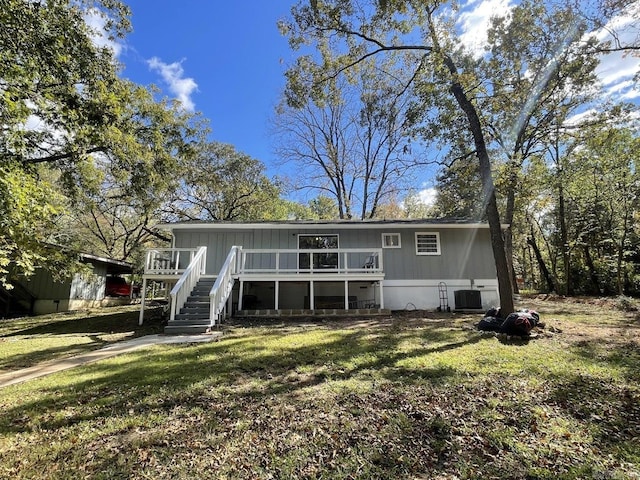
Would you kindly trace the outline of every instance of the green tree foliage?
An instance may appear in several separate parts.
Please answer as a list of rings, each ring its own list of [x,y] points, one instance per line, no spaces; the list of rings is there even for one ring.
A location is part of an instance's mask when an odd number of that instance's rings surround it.
[[[124,4],[116,1],[95,2],[2,0],[0,11],[0,81],[2,100],[0,114],[3,141],[0,145],[0,152],[4,161],[11,160],[32,163],[57,161],[62,166],[70,167],[75,160],[101,147],[104,128],[112,123],[119,89],[113,89],[119,82],[112,50],[106,47],[98,47],[96,43],[98,32],[92,31],[86,20],[86,15],[94,15],[104,20],[106,29],[103,34],[111,38],[123,36],[128,28],[127,9]]]
[[[319,196],[309,201],[308,206],[311,211],[312,218],[324,220],[333,220],[339,218],[339,212],[335,201],[330,197],[323,195],[319,195]]]
[[[437,217],[454,217],[474,219],[481,219],[485,216],[482,210],[483,201],[481,193],[482,187],[477,166],[477,162],[470,158],[460,158],[447,168],[443,169],[436,178],[438,194],[434,208]]]
[[[97,216],[107,217],[108,203],[119,197],[117,205],[134,205],[136,213],[149,213],[175,182],[178,160],[191,154],[204,128],[197,118],[185,113],[177,103],[155,100],[153,91],[119,78],[119,67],[108,42],[123,36],[129,29],[127,6],[116,0],[48,1],[0,0],[0,136],[0,180],[3,184],[3,199],[0,212],[3,222],[0,263],[6,267],[0,274],[0,282],[5,283],[11,278],[32,273],[34,267],[50,264],[55,258],[48,243],[64,240],[73,246],[73,223],[61,215],[65,210],[73,218]],[[97,228],[80,241],[83,250],[103,252],[96,245],[104,242],[104,232]],[[123,242],[116,258],[129,258]],[[41,181],[45,172],[51,184]],[[103,248],[111,253],[113,246]]]
[[[527,183],[530,187],[535,185],[525,217],[517,221],[529,225],[528,244],[516,249],[516,260],[527,286],[565,293],[569,282],[574,294],[637,294],[640,290],[638,263],[640,252],[638,245],[638,220],[640,210],[638,166],[639,140],[637,132],[628,128],[603,125],[583,128],[579,137],[565,140],[569,147],[563,149],[559,162],[545,162],[542,157],[525,172],[525,178],[534,179]],[[562,204],[558,191],[562,184]]]
[[[638,244],[638,217],[640,213],[640,177],[638,173],[640,153],[640,138],[629,130],[609,128],[601,130],[590,130],[581,148],[576,149],[566,168],[568,215],[571,242],[570,246],[575,262],[574,268],[580,275],[581,282],[576,282],[581,291],[595,290],[599,286],[612,293],[623,294],[639,290],[637,260],[640,255]]]
[[[271,181],[264,173],[265,167],[263,163],[243,153],[239,152],[231,145],[213,142],[200,144],[196,153],[180,166],[181,180],[175,191],[175,195],[164,207],[165,218],[169,220],[243,221],[287,218],[289,205],[281,200],[281,186],[276,182]]]
[[[56,221],[65,213],[66,201],[54,185],[40,174],[43,169],[35,167],[27,171],[12,164],[0,165],[0,237],[0,286],[9,286],[8,279],[15,278],[17,274],[32,274],[36,267],[44,261],[59,264],[64,260],[64,254],[46,247],[42,242],[46,239],[51,239],[51,232],[56,230]],[[54,272],[61,274],[60,269]]]

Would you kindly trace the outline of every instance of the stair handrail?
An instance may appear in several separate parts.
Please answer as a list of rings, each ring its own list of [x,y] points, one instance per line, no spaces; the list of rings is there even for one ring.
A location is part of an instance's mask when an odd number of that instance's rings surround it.
[[[220,323],[220,315],[233,288],[234,278],[238,271],[238,262],[242,248],[239,246],[232,246],[230,251],[222,267],[210,292],[210,327],[214,327],[215,325]]]
[[[172,289],[170,293],[171,301],[170,321],[174,321],[176,313],[184,306],[188,297],[200,278],[206,272],[206,258],[207,246],[198,247],[196,254],[194,255],[186,269],[176,284]]]

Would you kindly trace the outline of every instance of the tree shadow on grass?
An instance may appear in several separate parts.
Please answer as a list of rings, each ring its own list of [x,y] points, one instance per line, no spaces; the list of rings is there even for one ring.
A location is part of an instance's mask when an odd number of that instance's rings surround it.
[[[145,312],[145,321],[142,326],[138,325],[139,311],[120,312],[113,314],[104,314],[68,319],[53,319],[49,322],[38,324],[37,326],[29,327],[0,336],[5,338],[19,336],[55,335],[110,333],[119,333],[131,331],[136,332],[137,336],[161,332],[163,327],[163,321],[161,317],[162,307],[158,307]]]
[[[640,467],[640,390],[599,377],[580,374],[572,374],[556,380],[554,388],[545,403],[557,406],[579,422],[594,439],[593,443],[598,445],[602,452]]]
[[[0,336],[0,341],[17,342],[15,350],[21,352],[0,359],[0,369],[9,371],[33,366],[39,363],[61,358],[65,358],[98,349],[115,342],[151,334],[161,333],[164,325],[162,320],[156,312],[151,312],[142,326],[138,326],[138,312],[122,312],[116,314],[98,315],[91,317],[76,318],[64,320],[55,320]],[[64,336],[81,337],[86,341],[69,340],[66,345],[59,345],[65,341],[55,338]],[[39,338],[39,349],[33,346],[30,339]],[[47,338],[52,338],[51,342],[47,345]],[[11,349],[4,353],[9,354]]]
[[[622,371],[624,377],[629,380],[640,384],[640,345],[639,341],[629,340],[610,343],[605,342],[583,341],[578,342],[572,346],[572,352],[589,362],[596,368],[604,364],[614,369]]]
[[[140,411],[158,409],[166,412],[176,405],[193,403],[195,397],[215,398],[229,394],[256,397],[289,395],[331,380],[367,379],[371,371],[378,380],[400,381],[404,379],[434,381],[456,374],[455,369],[443,366],[411,369],[397,367],[396,363],[413,356],[423,356],[460,348],[482,340],[481,336],[467,332],[461,341],[459,331],[439,331],[435,326],[421,331],[418,336],[428,342],[426,346],[406,351],[398,348],[404,337],[383,328],[364,331],[323,329],[321,337],[314,342],[304,343],[304,332],[290,333],[288,338],[277,328],[253,334],[255,329],[238,336],[230,336],[216,343],[187,345],[159,346],[65,372],[71,379],[69,386],[49,386],[35,400],[7,408],[0,424],[0,433],[19,432],[29,428],[23,421],[26,412],[44,428],[54,429],[79,422],[91,422],[127,411],[132,408]],[[74,413],[61,417],[56,413],[70,408]],[[300,335],[300,343],[290,344],[291,335]],[[77,408],[91,403],[91,408]]]
[[[607,383],[604,389],[568,372],[554,381],[544,397],[533,397],[539,390],[522,391],[521,383],[506,375],[447,385],[441,380],[453,380],[460,373],[448,365],[429,361],[429,357],[456,351],[493,338],[436,324],[422,324],[418,330],[396,330],[381,326],[362,330],[306,326],[299,328],[234,329],[218,343],[158,346],[68,372],[62,382],[42,386],[19,404],[7,405],[0,421],[0,434],[23,432],[22,441],[44,430],[50,438],[72,436],[80,429],[96,431],[91,445],[79,444],[59,447],[55,457],[39,461],[63,462],[67,455],[88,458],[97,451],[98,459],[87,472],[109,472],[131,477],[140,472],[140,445],[159,453],[164,466],[188,469],[187,461],[218,457],[211,452],[221,451],[228,478],[255,478],[275,465],[293,470],[280,478],[301,478],[308,461],[290,453],[307,449],[325,470],[336,469],[330,478],[338,478],[339,469],[370,468],[370,478],[422,478],[406,472],[432,474],[440,470],[460,476],[456,461],[484,469],[486,478],[510,471],[513,478],[526,478],[527,468],[538,460],[532,448],[528,457],[517,448],[504,452],[517,438],[535,436],[531,429],[531,407],[543,402],[558,406],[575,416],[588,409],[589,395],[604,405],[609,395],[615,395],[614,408],[624,408],[623,395]],[[333,380],[368,383],[367,388],[317,388]],[[625,419],[631,426],[636,410],[631,406],[631,414],[614,418],[605,431],[612,435]],[[241,476],[229,465],[239,457],[254,470]],[[498,405],[505,424],[489,423],[475,412],[493,416]],[[407,368],[402,361],[424,356],[426,368]],[[605,447],[613,452],[617,447],[633,447],[627,432],[622,442]],[[579,463],[585,460],[568,452],[561,461]],[[193,436],[207,447],[193,451]],[[494,455],[484,455],[488,444],[495,447]],[[358,464],[350,468],[350,458],[356,456]],[[559,440],[563,449],[573,444]],[[503,433],[492,430],[503,425]],[[316,335],[304,336],[309,329]],[[538,434],[541,444],[547,439]]]

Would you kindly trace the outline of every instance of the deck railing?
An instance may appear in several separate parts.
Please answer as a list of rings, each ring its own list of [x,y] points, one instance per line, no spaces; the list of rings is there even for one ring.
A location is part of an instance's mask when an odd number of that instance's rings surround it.
[[[312,274],[335,273],[346,274],[369,273],[383,273],[382,249],[242,249],[239,270],[239,274],[280,274],[303,273]]]
[[[186,269],[170,293],[171,301],[171,307],[170,320],[173,321],[177,312],[183,307],[188,297],[202,275],[204,275],[206,268],[206,247],[199,247]]]
[[[198,248],[165,248],[161,249],[155,249],[147,251],[144,274],[163,274],[178,275],[184,272],[192,261],[199,250]]]
[[[223,311],[227,300],[233,288],[234,278],[238,270],[238,262],[242,248],[237,246],[233,246],[230,251],[223,266],[220,271],[210,292],[210,328],[219,323],[220,315]]]

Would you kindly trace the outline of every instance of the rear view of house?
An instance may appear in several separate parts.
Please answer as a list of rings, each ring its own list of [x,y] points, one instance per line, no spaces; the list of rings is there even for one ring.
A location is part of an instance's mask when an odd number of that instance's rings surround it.
[[[173,235],[173,248],[148,251],[144,280],[159,280],[172,284],[170,325],[212,326],[224,314],[303,315],[313,313],[373,313],[385,310],[449,308],[466,309],[483,309],[499,303],[497,281],[487,224],[447,220],[418,220],[386,221],[370,220],[366,221],[294,221],[239,223],[230,222],[212,223],[189,222],[163,225]]]

